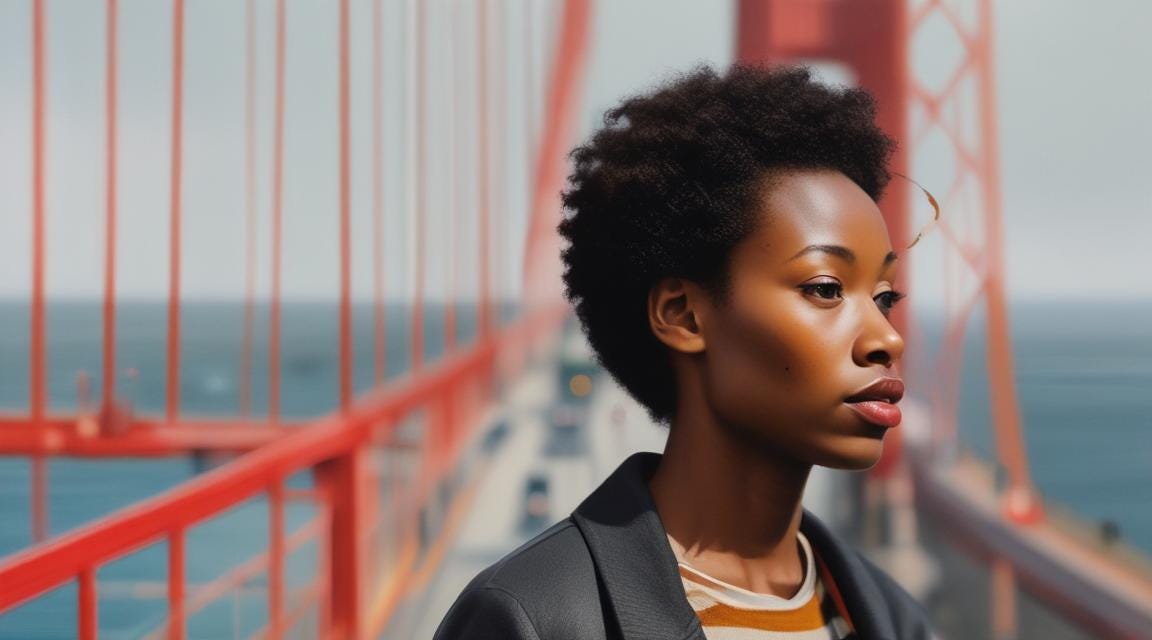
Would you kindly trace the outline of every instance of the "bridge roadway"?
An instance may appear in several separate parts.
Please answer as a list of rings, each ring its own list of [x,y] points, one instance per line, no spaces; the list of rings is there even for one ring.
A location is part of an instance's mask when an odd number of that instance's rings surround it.
[[[510,388],[506,405],[509,432],[484,472],[469,510],[464,517],[438,572],[425,585],[400,605],[392,622],[380,638],[387,640],[429,639],[458,594],[473,576],[549,524],[566,517],[618,464],[634,451],[662,451],[667,431],[649,421],[644,410],[606,376],[598,377],[589,413],[587,455],[574,457],[545,457],[544,450],[548,426],[547,418],[554,401],[555,369],[545,366],[528,372]],[[547,522],[528,532],[521,529],[526,481],[535,472],[548,476],[550,491]],[[824,519],[831,506],[837,480],[831,472],[815,468],[805,499],[806,506]]]

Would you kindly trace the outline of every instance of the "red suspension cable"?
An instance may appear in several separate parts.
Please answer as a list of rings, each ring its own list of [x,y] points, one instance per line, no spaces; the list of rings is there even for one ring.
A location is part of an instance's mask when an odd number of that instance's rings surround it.
[[[280,337],[281,333],[280,310],[282,245],[284,121],[286,15],[286,0],[277,0],[276,9],[275,92],[273,144],[272,247],[269,355],[268,377],[269,381],[269,421],[273,424],[278,423],[280,410]]]
[[[349,5],[348,0],[340,0],[340,125],[340,334],[339,338],[340,360],[340,407],[346,410],[352,405],[352,368],[351,299],[351,260],[350,237],[351,232],[350,201],[350,94]]]
[[[257,61],[255,0],[246,0],[246,107],[245,122],[246,130],[245,153],[245,209],[246,227],[245,284],[242,352],[241,356],[239,401],[241,415],[248,416],[251,410],[252,366],[252,342],[253,338],[256,259],[256,133],[256,67]]]
[[[106,136],[105,157],[106,170],[104,295],[103,306],[103,355],[102,406],[106,409],[112,409],[116,386],[115,365],[116,359],[115,308],[115,289],[117,202],[116,182],[117,178],[117,56],[118,35],[117,26],[118,0],[106,0],[106,102],[105,125]]]
[[[497,2],[494,40],[497,51],[494,76],[495,111],[496,123],[492,126],[495,133],[494,153],[496,207],[493,223],[495,234],[492,240],[494,250],[493,265],[495,304],[494,314],[497,327],[502,326],[501,299],[502,287],[507,286],[508,251],[507,244],[510,221],[508,179],[507,145],[508,122],[507,112],[508,108],[507,92],[508,80],[508,20],[504,2]]]
[[[425,2],[416,1],[416,98],[417,102],[415,115],[416,155],[415,169],[416,173],[415,189],[416,193],[415,218],[415,286],[412,317],[412,372],[418,372],[423,365],[424,349],[423,305],[424,301],[424,224],[427,213],[426,186],[426,87],[426,65],[427,35]]]
[[[45,342],[44,276],[45,248],[44,226],[45,210],[44,196],[45,72],[44,57],[45,37],[43,2],[33,2],[33,138],[32,153],[33,245],[30,359],[30,411],[32,428],[41,431],[46,410],[45,383],[46,375],[44,358]],[[31,489],[30,494],[33,540],[38,541],[45,539],[48,529],[46,508],[46,461],[38,454],[31,461]]]
[[[375,352],[374,363],[375,381],[378,386],[384,381],[386,374],[386,323],[384,301],[383,222],[384,213],[383,204],[383,102],[382,79],[383,70],[382,33],[383,26],[381,0],[373,0],[373,59],[372,63],[373,129],[373,264],[374,338]]]
[[[478,167],[480,219],[479,224],[479,291],[477,312],[478,336],[481,340],[488,338],[491,330],[489,314],[490,280],[491,276],[489,267],[490,219],[490,186],[488,122],[488,69],[487,54],[488,4],[487,0],[479,0],[477,5],[478,17],[478,53],[477,57],[478,71]]]
[[[173,0],[173,50],[171,157],[170,174],[170,270],[168,314],[167,419],[173,423],[179,414],[180,392],[179,368],[180,364],[180,299],[182,172],[183,72],[184,36],[184,0]]]

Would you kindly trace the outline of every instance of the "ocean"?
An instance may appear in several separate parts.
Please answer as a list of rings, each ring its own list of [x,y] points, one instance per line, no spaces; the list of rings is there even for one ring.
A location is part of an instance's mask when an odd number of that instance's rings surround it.
[[[1152,301],[1095,303],[1047,302],[1013,303],[1009,308],[1020,405],[1033,479],[1045,498],[1093,521],[1113,521],[1126,541],[1152,555],[1152,390]],[[54,457],[47,462],[50,487],[49,523],[52,533],[60,533],[183,482],[199,471],[190,458],[92,460]],[[187,302],[182,309],[181,412],[186,415],[227,416],[238,413],[243,306],[234,302]],[[285,303],[282,313],[282,415],[289,420],[323,415],[336,406],[338,387],[338,309],[333,303]],[[101,638],[135,638],[163,623],[166,545],[157,543],[102,568],[99,573]],[[77,405],[77,373],[83,369],[93,375],[92,398],[100,398],[102,309],[97,302],[50,302],[47,312],[48,392],[52,411],[71,412]],[[166,304],[153,302],[122,302],[117,308],[117,392],[144,414],[164,411]],[[259,497],[188,533],[188,581],[194,583],[215,578],[265,546],[268,512]],[[958,421],[962,443],[989,460],[994,459],[984,358],[983,316],[978,308],[965,343]],[[0,413],[26,412],[29,312],[27,303],[0,303]],[[73,637],[76,587],[70,584],[0,617],[0,640],[35,640]],[[262,578],[253,581],[251,592],[238,592],[188,618],[189,637],[212,638],[254,633],[264,623]],[[0,458],[0,557],[15,552],[31,543],[28,503],[29,461],[19,457]],[[373,307],[356,305],[353,313],[355,389],[362,392],[373,385]],[[390,378],[403,372],[410,358],[408,332],[411,308],[399,303],[387,306],[386,372]],[[267,406],[267,305],[257,305],[252,382],[254,415],[264,414]],[[443,351],[444,306],[426,307],[425,359],[433,360]],[[307,545],[289,557],[289,586],[303,586],[312,573],[314,549]],[[475,332],[475,306],[458,307],[458,344],[468,344]],[[313,516],[309,505],[291,503],[287,512],[289,531]],[[941,333],[937,317],[925,315],[921,325],[927,346]],[[908,376],[922,375],[927,349],[906,355],[912,363]],[[500,317],[512,318],[516,308],[505,304]],[[308,486],[307,475],[292,479],[293,486]],[[910,394],[922,388],[910,380]]]
[[[1125,541],[1152,556],[1152,314],[1152,299],[1135,301],[1033,302],[1011,304],[1008,309],[1020,412],[1032,478],[1046,502],[1062,507],[1092,522],[1112,521]],[[965,342],[957,421],[961,443],[986,460],[996,460],[986,370],[984,318],[981,306],[977,308]],[[939,334],[938,325],[927,321],[924,332],[931,342]]]

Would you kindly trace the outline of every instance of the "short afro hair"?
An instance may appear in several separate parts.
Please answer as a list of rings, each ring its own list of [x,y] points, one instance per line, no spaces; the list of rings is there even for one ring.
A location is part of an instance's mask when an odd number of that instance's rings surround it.
[[[566,212],[558,231],[569,244],[562,252],[566,292],[599,363],[646,409],[653,420],[669,427],[676,407],[676,381],[665,346],[651,333],[646,302],[652,286],[665,277],[681,277],[696,282],[723,304],[728,296],[728,257],[733,248],[754,229],[757,200],[774,176],[788,170],[827,169],[840,171],[878,201],[890,178],[887,163],[897,144],[876,126],[874,99],[865,90],[821,84],[807,66],[765,66],[736,63],[721,76],[706,64],[670,78],[651,92],[627,98],[604,114],[603,127],[570,153],[574,166],[562,198]]]

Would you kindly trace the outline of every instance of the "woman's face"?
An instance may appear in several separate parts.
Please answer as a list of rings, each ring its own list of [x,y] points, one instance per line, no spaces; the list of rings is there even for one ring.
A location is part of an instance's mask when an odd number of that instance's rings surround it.
[[[704,339],[703,368],[705,398],[722,425],[747,444],[803,462],[838,468],[861,469],[870,467],[879,459],[886,427],[871,422],[845,403],[846,399],[881,377],[900,378],[895,366],[904,353],[904,341],[889,322],[888,311],[896,298],[892,281],[897,268],[884,219],[873,200],[844,174],[834,171],[799,171],[779,176],[763,198],[758,228],[733,250],[730,267],[731,290],[727,305],[710,308],[701,329]]]

